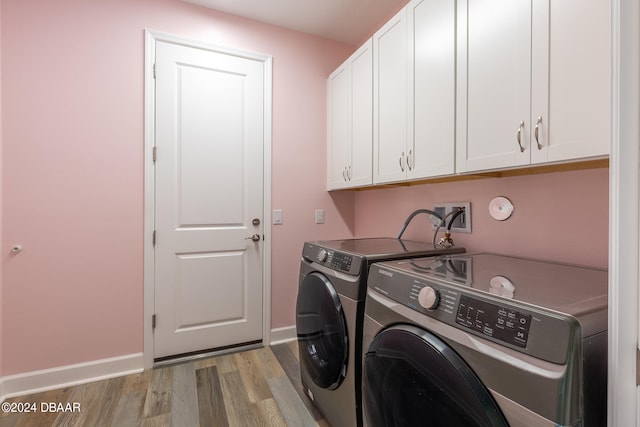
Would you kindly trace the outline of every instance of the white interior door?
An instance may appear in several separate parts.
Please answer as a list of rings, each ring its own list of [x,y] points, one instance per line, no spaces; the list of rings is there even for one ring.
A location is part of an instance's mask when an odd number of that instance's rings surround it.
[[[158,41],[156,45],[156,125],[155,266],[155,306],[154,357],[158,358],[191,352],[261,340],[263,328],[263,147],[265,128],[264,62],[237,55]]]

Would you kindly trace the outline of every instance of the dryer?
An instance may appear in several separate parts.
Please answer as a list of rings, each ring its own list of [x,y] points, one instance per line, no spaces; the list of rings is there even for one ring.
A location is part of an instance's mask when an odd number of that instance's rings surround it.
[[[306,242],[303,247],[296,310],[296,323],[302,384],[306,393],[333,427],[353,427],[362,425],[361,404],[361,392],[362,328],[367,276],[371,262],[413,257],[428,256],[465,252],[463,248],[440,249],[426,243],[388,238],[333,240]]]
[[[429,425],[434,426],[606,426],[607,353],[607,270],[490,254],[471,254],[375,263],[370,268],[363,331],[363,388],[364,425],[374,427]]]

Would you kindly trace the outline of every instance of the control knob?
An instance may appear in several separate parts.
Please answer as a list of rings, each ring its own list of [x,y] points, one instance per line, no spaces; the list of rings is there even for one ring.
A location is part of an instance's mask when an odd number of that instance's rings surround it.
[[[440,295],[437,290],[430,286],[424,286],[419,292],[418,297],[418,301],[420,305],[424,308],[429,310],[433,310],[437,308],[440,302]]]
[[[320,262],[324,262],[326,261],[328,257],[328,253],[326,250],[322,249],[318,252],[317,256],[317,260]]]

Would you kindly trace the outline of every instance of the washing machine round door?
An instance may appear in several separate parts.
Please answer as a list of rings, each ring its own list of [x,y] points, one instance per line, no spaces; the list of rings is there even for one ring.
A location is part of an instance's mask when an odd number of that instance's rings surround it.
[[[397,325],[384,330],[376,336],[366,354],[363,372],[363,403],[368,426],[381,427],[393,426],[397,427],[425,425],[434,426],[476,426],[499,427],[508,425],[502,413],[488,390],[461,357],[444,342],[429,332],[411,325]]]
[[[345,318],[339,296],[330,281],[323,275],[317,272],[313,272],[305,277],[300,284],[298,294],[296,310],[296,322],[300,363],[318,387],[329,389],[334,389],[338,387],[344,378],[348,353],[348,339]]]

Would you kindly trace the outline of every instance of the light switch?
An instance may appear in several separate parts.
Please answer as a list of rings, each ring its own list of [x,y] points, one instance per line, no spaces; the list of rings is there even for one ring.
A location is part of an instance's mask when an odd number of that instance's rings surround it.
[[[283,211],[279,209],[277,209],[273,211],[273,224],[276,225],[282,225],[283,223]]]
[[[322,209],[317,209],[315,212],[315,223],[318,224],[324,224],[324,210]]]

